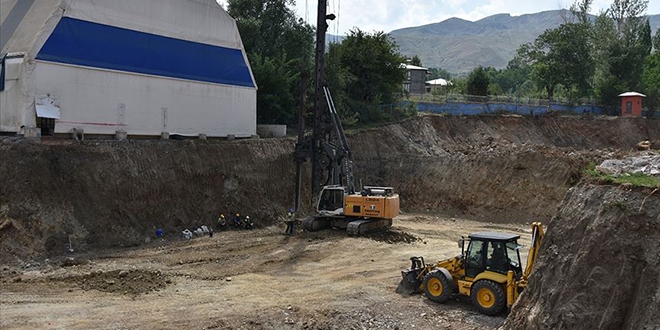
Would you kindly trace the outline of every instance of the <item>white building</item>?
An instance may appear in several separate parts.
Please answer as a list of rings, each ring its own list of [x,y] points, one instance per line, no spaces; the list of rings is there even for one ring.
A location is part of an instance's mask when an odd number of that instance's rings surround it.
[[[235,21],[213,0],[0,0],[0,43],[3,60],[0,88],[0,132],[19,132],[23,128],[54,125],[54,133],[69,133],[75,128],[83,129],[86,134],[112,134],[122,130],[130,135],[159,135],[163,132],[186,135],[206,134],[211,137],[235,136],[246,137],[256,134],[256,86]]]
[[[453,85],[452,82],[441,78],[440,78],[432,80],[426,81],[426,92],[428,93],[432,93],[436,91],[437,90],[441,90],[449,86]]]

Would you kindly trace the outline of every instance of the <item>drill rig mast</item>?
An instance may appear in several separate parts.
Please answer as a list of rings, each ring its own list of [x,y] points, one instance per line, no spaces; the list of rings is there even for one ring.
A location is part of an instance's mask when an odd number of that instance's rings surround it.
[[[310,157],[312,162],[312,204],[316,206],[317,215],[307,218],[303,223],[303,228],[310,231],[331,227],[346,228],[349,234],[358,234],[372,230],[390,227],[393,219],[399,212],[399,198],[390,187],[366,187],[356,194],[349,146],[343,128],[328,87],[324,81],[325,36],[328,27],[327,20],[334,20],[336,16],[326,12],[327,0],[318,0],[315,77],[315,95],[314,99],[313,128],[311,136],[306,136],[304,132],[304,105],[301,109],[299,120],[299,134],[294,155],[296,163],[296,176],[295,209],[299,210],[302,181],[302,164]]]

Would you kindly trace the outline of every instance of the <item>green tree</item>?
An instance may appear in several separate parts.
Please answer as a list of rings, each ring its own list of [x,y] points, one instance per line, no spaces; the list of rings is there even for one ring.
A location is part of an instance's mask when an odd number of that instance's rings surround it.
[[[416,66],[422,67],[422,62],[420,58],[416,55],[414,55],[411,60],[410,64]]]
[[[595,83],[595,94],[600,103],[608,106],[613,110],[617,107],[618,103],[617,95],[623,92],[640,90],[644,87],[640,78],[644,73],[644,65],[652,47],[652,40],[649,19],[643,16],[648,1],[638,0],[615,0],[608,12],[599,16],[594,23],[593,30],[594,55],[597,65],[594,79]]]
[[[342,64],[342,48],[340,43],[330,43],[325,60],[325,79],[331,91],[334,103],[344,125],[349,126],[356,124],[358,121],[358,114],[350,109],[350,98],[346,87],[352,84],[358,79]]]
[[[483,67],[479,66],[472,71],[469,75],[467,81],[467,93],[470,95],[483,96],[487,96],[489,88],[490,80],[486,71]]]
[[[653,45],[656,51],[659,50],[660,50],[660,28],[658,28],[655,33],[654,37],[653,38]]]
[[[589,24],[590,20],[589,11],[594,1],[595,0],[577,0],[571,5],[570,10],[573,15],[578,18],[579,22],[585,24]]]
[[[634,25],[642,25],[641,19],[648,7],[648,0],[614,0],[607,12],[614,22],[615,22],[617,31],[621,37],[624,35],[626,29],[635,29]]]
[[[258,86],[257,99],[257,117],[258,123],[280,123],[291,124],[295,122],[295,114],[298,110],[299,94],[298,72],[305,70],[312,73],[314,38],[314,29],[296,16],[291,7],[294,4],[294,0],[228,0],[228,13],[235,19]]]
[[[255,77],[260,77],[259,84],[259,90],[257,100],[257,123],[271,124],[292,123],[295,119],[295,111],[296,100],[294,96],[290,91],[291,86],[295,86],[299,76],[297,72],[292,71],[291,67],[283,55],[279,57],[275,58],[253,54],[252,64],[251,65]]]
[[[494,81],[499,84],[506,93],[513,94],[520,96],[531,97],[532,95],[527,92],[527,90],[523,88],[523,84],[527,87],[533,83],[530,79],[532,70],[530,66],[525,64],[519,57],[514,57],[507,65],[507,67],[498,74]]]
[[[341,75],[342,79],[327,79],[329,86],[333,91],[341,87],[342,80],[346,89],[345,97],[342,101],[346,108],[345,115],[350,116],[356,115],[360,122],[365,123],[378,121],[384,118],[383,112],[379,110],[379,105],[395,103],[401,95],[403,83],[405,76],[405,70],[401,65],[407,59],[398,53],[398,47],[390,36],[383,32],[367,33],[356,28],[350,32],[340,44],[326,56],[326,62],[335,62],[338,56],[340,65],[347,71]]]
[[[647,96],[646,102],[645,102],[649,112],[648,115],[651,116],[657,112],[657,110],[660,106],[660,50],[656,50],[652,55],[648,56],[644,69],[643,79],[644,89]]]
[[[547,30],[537,38],[533,44],[523,44],[517,52],[522,64],[531,66],[532,76],[538,87],[544,89],[549,99],[553,98],[557,86],[561,84],[568,90],[584,95],[588,93],[594,70],[594,60],[591,53],[590,25],[583,23],[564,23],[557,28]]]
[[[451,78],[453,76],[447,70],[440,68],[429,68],[429,80],[438,79],[438,78],[442,78],[447,80]]]

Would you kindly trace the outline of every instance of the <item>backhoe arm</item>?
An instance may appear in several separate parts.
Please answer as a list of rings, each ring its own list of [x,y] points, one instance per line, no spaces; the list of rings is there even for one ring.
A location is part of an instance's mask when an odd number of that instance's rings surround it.
[[[545,234],[542,223],[540,222],[533,222],[532,225],[532,244],[530,249],[526,266],[523,275],[523,279],[526,281],[529,277],[536,259]]]

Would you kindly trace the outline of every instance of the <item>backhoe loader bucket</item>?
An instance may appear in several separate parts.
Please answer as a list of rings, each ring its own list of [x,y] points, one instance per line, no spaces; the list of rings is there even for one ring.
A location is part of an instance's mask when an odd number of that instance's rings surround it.
[[[395,292],[402,294],[412,294],[417,292],[423,281],[424,277],[428,271],[426,267],[423,257],[411,257],[411,267],[402,271],[402,279],[396,289]]]

